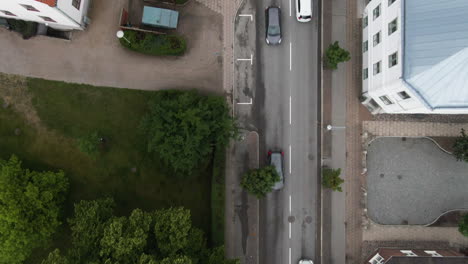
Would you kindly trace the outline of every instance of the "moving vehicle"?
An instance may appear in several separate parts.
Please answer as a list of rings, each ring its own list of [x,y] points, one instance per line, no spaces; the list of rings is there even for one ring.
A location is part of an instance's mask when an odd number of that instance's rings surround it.
[[[313,264],[313,261],[312,260],[302,259],[304,260],[300,260],[298,264]]]
[[[296,0],[296,17],[299,22],[306,22],[311,21],[312,17],[312,10],[313,12],[312,5],[312,0]]]
[[[281,12],[280,8],[275,6],[271,6],[266,9],[266,43],[270,45],[276,45],[280,44],[282,39],[281,24]]]
[[[280,176],[280,180],[273,185],[273,190],[278,190],[283,188],[284,186],[283,166],[283,160],[284,152],[280,151],[269,151],[268,154],[269,164],[275,167],[279,176]]]

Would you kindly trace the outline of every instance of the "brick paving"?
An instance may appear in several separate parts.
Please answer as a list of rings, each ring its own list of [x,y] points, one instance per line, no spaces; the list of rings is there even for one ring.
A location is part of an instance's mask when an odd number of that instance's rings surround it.
[[[414,136],[445,137],[450,137],[459,136],[462,128],[468,131],[468,123],[441,123],[419,122],[388,121],[363,121],[363,131],[375,136],[405,136],[409,137]]]
[[[234,71],[233,66],[234,56],[233,52],[234,30],[234,23],[237,11],[244,0],[195,0],[200,3],[206,6],[212,10],[217,12],[223,15],[223,86],[226,94],[232,94],[233,86],[233,77]]]

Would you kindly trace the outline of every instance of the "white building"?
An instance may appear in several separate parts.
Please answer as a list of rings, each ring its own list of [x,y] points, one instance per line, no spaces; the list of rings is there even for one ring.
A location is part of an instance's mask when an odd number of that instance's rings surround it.
[[[41,23],[49,27],[59,30],[72,30],[74,29],[83,30],[89,20],[86,15],[89,7],[90,0],[0,0],[0,17],[11,19],[16,19]]]
[[[468,114],[468,0],[373,0],[366,6],[363,17],[363,80],[362,103],[373,113],[417,113],[450,114]]]

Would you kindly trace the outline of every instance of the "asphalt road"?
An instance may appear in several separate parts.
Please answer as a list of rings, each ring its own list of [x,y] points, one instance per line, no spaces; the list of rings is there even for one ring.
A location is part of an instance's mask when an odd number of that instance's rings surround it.
[[[320,227],[320,207],[317,168],[319,160],[318,141],[318,112],[319,108],[318,77],[319,72],[318,63],[318,0],[312,0],[314,4],[313,21],[306,23],[299,23],[295,17],[295,0],[269,0],[258,0],[257,5],[257,16],[256,20],[257,40],[256,46],[257,76],[256,95],[254,99],[254,111],[260,134],[261,163],[266,164],[266,154],[268,150],[284,150],[285,185],[282,190],[273,192],[260,202],[260,263],[277,264],[297,263],[302,258],[312,259],[316,263],[320,263]],[[283,40],[280,46],[267,46],[265,40],[265,8],[272,5],[279,6],[282,11],[282,22]]]

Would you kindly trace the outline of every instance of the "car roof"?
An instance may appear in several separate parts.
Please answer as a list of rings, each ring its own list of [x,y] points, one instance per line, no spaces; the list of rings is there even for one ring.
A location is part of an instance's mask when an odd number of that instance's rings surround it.
[[[270,157],[271,161],[271,164],[275,166],[281,178],[282,178],[282,154],[279,152],[273,152]]]
[[[274,25],[278,25],[279,23],[279,12],[280,12],[278,7],[275,7],[273,6],[268,8],[268,13],[269,24]]]
[[[300,1],[300,10],[299,12],[302,16],[302,14],[307,15],[311,15],[312,11],[312,0],[298,0],[296,1]],[[306,10],[307,12],[307,13],[305,12]]]

